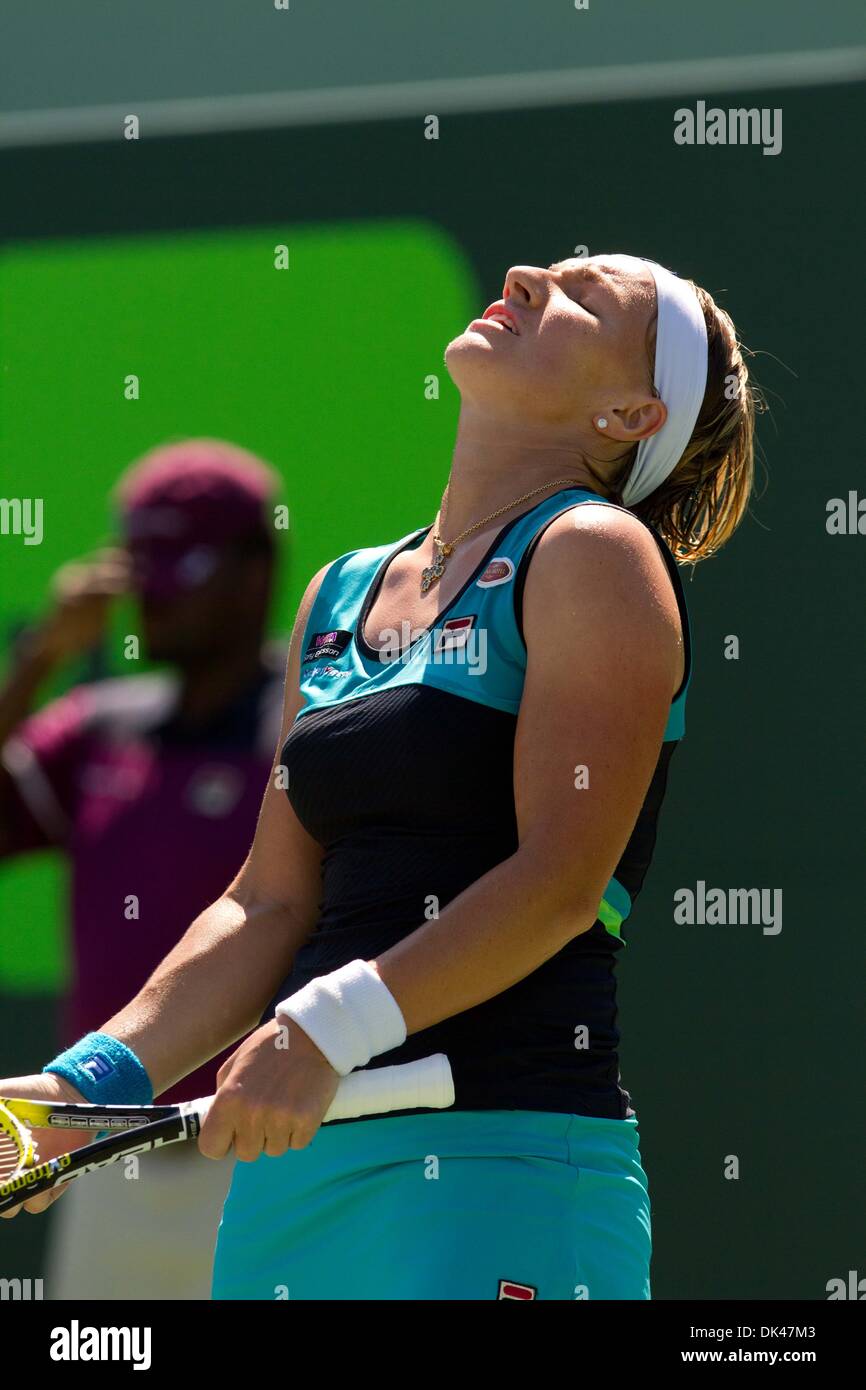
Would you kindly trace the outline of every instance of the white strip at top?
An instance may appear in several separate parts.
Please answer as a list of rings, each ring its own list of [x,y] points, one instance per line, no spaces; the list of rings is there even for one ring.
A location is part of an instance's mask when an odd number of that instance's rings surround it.
[[[642,99],[664,96],[708,95],[744,90],[832,84],[866,79],[866,46],[821,50],[534,72],[231,96],[148,101],[131,94],[126,106],[106,105],[11,112],[0,115],[0,146],[11,147],[108,141],[123,139],[122,122],[129,113],[139,117],[143,137],[186,135],[425,116]]]

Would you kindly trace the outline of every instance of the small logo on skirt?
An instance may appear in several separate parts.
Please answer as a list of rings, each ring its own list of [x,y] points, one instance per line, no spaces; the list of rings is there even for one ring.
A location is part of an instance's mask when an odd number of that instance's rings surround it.
[[[499,1284],[498,1300],[506,1299],[511,1300],[533,1300],[537,1298],[537,1289],[532,1286],[520,1284],[507,1280],[500,1279]]]

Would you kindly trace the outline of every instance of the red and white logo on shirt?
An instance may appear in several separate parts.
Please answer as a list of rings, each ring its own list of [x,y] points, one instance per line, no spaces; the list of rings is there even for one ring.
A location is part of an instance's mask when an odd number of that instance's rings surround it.
[[[484,588],[497,586],[506,583],[513,577],[515,570],[513,562],[507,557],[499,556],[491,559],[483,573],[476,582],[478,587]]]
[[[457,650],[465,647],[477,615],[454,618],[446,621],[437,633],[434,654],[445,650]]]
[[[522,1284],[500,1278],[499,1285],[498,1300],[535,1300],[537,1296],[537,1289],[532,1286]]]

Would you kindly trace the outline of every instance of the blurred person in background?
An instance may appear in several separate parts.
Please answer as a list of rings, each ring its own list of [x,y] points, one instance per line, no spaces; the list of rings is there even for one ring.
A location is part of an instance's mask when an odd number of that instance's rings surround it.
[[[280,725],[285,653],[263,646],[275,570],[273,505],[279,479],[246,450],[200,438],[156,449],[128,469],[116,491],[123,544],[60,570],[48,614],[20,641],[0,697],[0,857],[61,848],[70,863],[73,979],[62,1022],[62,1041],[73,1042],[119,1009],[140,987],[202,909],[223,891],[250,847]],[[56,1210],[45,1277],[51,1299],[208,1298],[214,1237],[232,1166],[205,1161],[194,1145],[177,1145],[155,1154],[139,1175],[122,1163],[69,1188]],[[126,592],[138,601],[141,654],[165,670],[81,684],[33,714],[34,702],[47,679],[104,639],[113,602]],[[171,1102],[212,1094],[224,1052],[159,1098]]]

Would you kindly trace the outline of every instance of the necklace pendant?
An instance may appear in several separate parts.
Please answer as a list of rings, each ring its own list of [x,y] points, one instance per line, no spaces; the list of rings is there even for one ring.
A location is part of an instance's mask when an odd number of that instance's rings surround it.
[[[445,563],[441,552],[432,565],[422,569],[421,584],[421,593],[427,593],[432,586],[440,579],[445,569]]]

